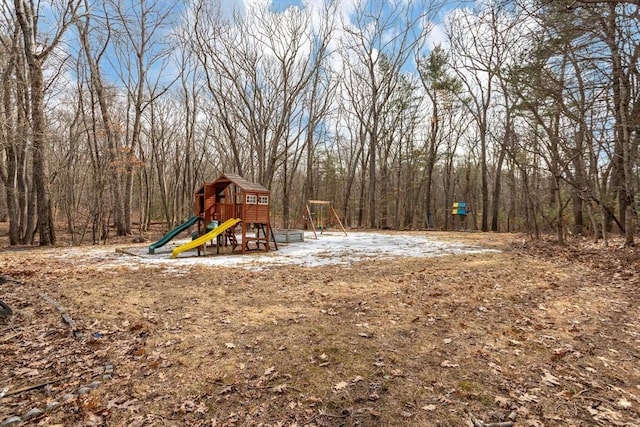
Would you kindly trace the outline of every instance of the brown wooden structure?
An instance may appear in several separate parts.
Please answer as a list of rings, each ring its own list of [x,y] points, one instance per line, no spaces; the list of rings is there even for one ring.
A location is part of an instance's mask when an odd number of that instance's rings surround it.
[[[195,205],[194,210],[195,214],[203,218],[205,227],[212,223],[221,224],[228,219],[237,218],[241,220],[239,224],[242,230],[242,243],[238,244],[235,238],[234,230],[228,230],[226,237],[231,244],[233,250],[240,246],[243,253],[247,250],[254,249],[263,249],[269,252],[271,231],[270,220],[270,191],[260,184],[253,183],[236,174],[226,173],[221,175],[214,181],[203,185],[195,194]],[[252,228],[256,235],[248,237],[247,233]],[[249,247],[253,243],[255,248]]]
[[[324,219],[318,218],[314,221],[313,215],[309,206],[310,205],[328,206],[330,211],[346,236],[348,235],[338,215],[333,206],[331,201],[317,200],[308,200],[308,204],[306,205],[307,219],[316,239],[317,239],[317,235],[316,230],[319,227],[322,235],[326,227],[324,223]]]

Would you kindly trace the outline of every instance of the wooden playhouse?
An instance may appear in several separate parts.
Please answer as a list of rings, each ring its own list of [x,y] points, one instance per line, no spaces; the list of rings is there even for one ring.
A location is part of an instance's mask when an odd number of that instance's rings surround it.
[[[268,252],[270,248],[269,242],[271,233],[270,218],[270,191],[260,184],[253,183],[236,174],[226,173],[221,175],[214,181],[203,185],[195,194],[195,203],[194,210],[195,214],[201,217],[205,226],[214,223],[221,224],[228,220],[236,218],[241,221],[238,225],[241,229],[242,240],[239,244],[235,238],[235,231],[230,229],[226,236],[225,243],[229,243],[234,251],[240,246],[242,252],[253,249],[263,249]]]

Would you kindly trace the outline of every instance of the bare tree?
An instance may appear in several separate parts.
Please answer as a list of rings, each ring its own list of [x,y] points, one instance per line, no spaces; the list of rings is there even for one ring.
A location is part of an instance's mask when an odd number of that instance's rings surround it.
[[[29,158],[28,151],[30,144],[27,119],[29,108],[27,94],[27,71],[24,56],[20,51],[20,29],[13,15],[8,8],[3,10],[5,15],[4,20],[9,26],[0,33],[0,48],[2,52],[0,66],[2,73],[2,84],[0,91],[2,97],[0,123],[0,178],[5,189],[9,227],[9,241],[11,245],[31,243],[35,225],[35,192],[30,191],[31,182],[28,166]]]
[[[210,96],[216,108],[211,111],[225,136],[225,140],[220,142],[228,147],[236,171],[271,188],[277,170],[280,166],[289,168],[284,175],[286,182],[292,174],[289,161],[300,138],[309,124],[317,125],[318,117],[308,116],[318,114],[318,106],[309,102],[306,94],[315,86],[317,94],[321,86],[318,74],[326,57],[331,28],[327,17],[322,18],[319,28],[314,27],[309,13],[297,8],[288,9],[282,13],[274,13],[263,7],[249,9],[243,14],[235,14],[230,21],[225,21],[203,1],[193,5],[194,33],[192,50],[202,64]],[[309,117],[312,121],[300,122],[302,116]],[[307,123],[304,130],[298,127],[300,123]]]
[[[377,169],[378,163],[377,152],[382,139],[385,104],[389,101],[396,89],[400,72],[407,62],[421,46],[429,29],[427,24],[438,10],[438,3],[423,1],[394,2],[391,6],[381,1],[366,5],[362,3],[355,12],[355,25],[344,25],[348,35],[343,41],[343,58],[345,74],[344,90],[348,93],[350,105],[365,132],[368,164],[368,225],[373,227],[378,226],[377,207]]]
[[[602,28],[603,40],[609,48],[612,72],[611,78],[613,97],[613,112],[616,123],[615,140],[614,175],[618,184],[619,203],[620,215],[624,224],[625,246],[633,246],[636,224],[638,219],[636,210],[636,196],[638,189],[637,181],[634,177],[634,166],[638,159],[637,148],[633,146],[638,142],[640,129],[640,97],[638,93],[639,80],[637,65],[640,58],[640,46],[635,35],[638,30],[637,7],[627,8],[620,8],[614,3],[607,3],[606,12],[597,18]],[[620,17],[630,24],[625,25],[620,21]]]
[[[50,195],[48,166],[47,162],[48,148],[44,103],[45,89],[44,68],[45,62],[61,41],[63,35],[76,19],[81,2],[76,0],[68,1],[53,5],[60,7],[56,10],[58,21],[53,29],[50,40],[38,38],[41,30],[38,26],[38,14],[39,10],[34,3],[23,0],[14,0],[16,15],[22,34],[23,50],[29,70],[30,108],[30,117],[33,145],[33,171],[34,187],[37,199],[38,229],[40,246],[55,244],[55,228]]]
[[[140,165],[140,157],[143,113],[150,105],[167,91],[173,82],[172,80],[167,81],[163,74],[170,62],[170,54],[172,46],[168,43],[169,30],[175,17],[173,13],[174,3],[155,0],[150,2],[141,0],[129,2],[121,2],[109,1],[106,16],[115,15],[108,23],[114,36],[114,51],[117,62],[111,61],[114,69],[125,88],[127,97],[127,130],[125,138],[125,180],[123,196],[124,222],[124,232],[130,235],[134,180],[137,169]]]
[[[574,228],[578,231],[583,229],[582,208],[586,205],[591,220],[593,231],[597,236],[595,212],[590,203],[600,204],[602,232],[605,236],[611,222],[615,222],[625,234],[625,244],[632,245],[637,220],[634,201],[637,191],[637,175],[631,166],[637,163],[633,141],[638,129],[638,120],[634,110],[640,111],[637,96],[638,80],[632,64],[637,64],[639,52],[637,38],[638,22],[633,17],[634,6],[607,4],[603,6],[593,4],[570,11],[572,19],[567,19],[567,11],[559,5],[551,4],[531,15],[536,17],[539,27],[529,35],[531,50],[529,57],[522,61],[524,73],[510,89],[521,98],[520,104],[533,114],[535,125],[544,131],[544,138],[539,140],[545,150],[540,152],[553,177],[559,242],[563,240],[561,230],[564,219],[561,212],[567,204],[559,199],[563,184],[569,184],[573,211]],[[611,191],[616,192],[618,216],[613,212]]]
[[[425,207],[427,216],[433,215],[432,206],[432,192],[434,168],[439,155],[439,149],[446,139],[443,130],[442,121],[448,119],[442,115],[452,112],[447,107],[452,103],[452,99],[460,95],[462,84],[459,78],[451,74],[449,63],[449,55],[442,47],[436,46],[430,53],[428,57],[418,59],[418,70],[423,87],[430,102],[431,112],[431,117],[424,155],[425,159],[424,187],[425,191]]]
[[[198,154],[198,151],[205,151],[197,149],[198,123],[198,117],[203,109],[202,102],[202,94],[204,88],[198,68],[198,61],[191,57],[186,50],[180,49],[175,61],[179,64],[180,74],[180,88],[177,95],[182,106],[176,106],[176,110],[181,111],[184,135],[174,142],[174,171],[177,180],[174,193],[174,215],[175,219],[188,217],[192,212],[192,195],[198,184],[196,177],[201,167],[202,153]]]
[[[488,128],[492,106],[495,101],[495,77],[504,58],[500,45],[499,27],[495,24],[499,18],[499,12],[495,4],[479,10],[477,14],[462,11],[449,21],[448,31],[451,44],[451,50],[454,54],[455,68],[466,89],[465,95],[469,97],[466,103],[469,113],[473,116],[477,129],[481,174],[481,231],[489,231],[489,132]]]
[[[90,88],[95,95],[99,108],[99,112],[102,123],[101,129],[106,141],[106,155],[109,165],[109,170],[103,172],[108,173],[112,199],[113,219],[117,235],[125,235],[127,231],[121,175],[118,165],[119,159],[119,133],[111,111],[114,107],[113,102],[109,102],[109,98],[113,98],[113,91],[108,91],[104,81],[101,63],[104,59],[111,42],[111,27],[107,16],[99,27],[92,25],[93,13],[89,13],[77,24],[79,36],[88,69]],[[92,46],[90,38],[93,33],[96,46]],[[93,140],[97,143],[99,139],[95,131]],[[85,7],[89,9],[89,4],[85,2]],[[97,32],[102,37],[94,37]],[[102,216],[98,216],[93,219],[98,220]],[[97,158],[95,165],[100,163]],[[103,173],[101,167],[99,173]]]

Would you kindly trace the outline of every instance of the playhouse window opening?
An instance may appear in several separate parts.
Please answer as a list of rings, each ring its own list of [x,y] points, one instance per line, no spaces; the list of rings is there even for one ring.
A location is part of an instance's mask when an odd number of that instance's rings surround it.
[[[256,204],[257,202],[257,196],[255,195],[246,195],[246,203],[249,204]]]
[[[258,204],[261,205],[268,205],[269,203],[269,196],[263,195],[262,195],[258,197]]]

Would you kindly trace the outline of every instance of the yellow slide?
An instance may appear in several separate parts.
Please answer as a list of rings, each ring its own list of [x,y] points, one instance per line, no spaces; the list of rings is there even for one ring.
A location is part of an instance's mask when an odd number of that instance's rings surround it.
[[[203,235],[192,241],[175,248],[172,252],[172,258],[176,258],[178,254],[185,251],[193,249],[205,244],[210,240],[215,238],[226,230],[233,227],[238,224],[242,219],[233,218],[226,221],[215,228],[211,231]]]

